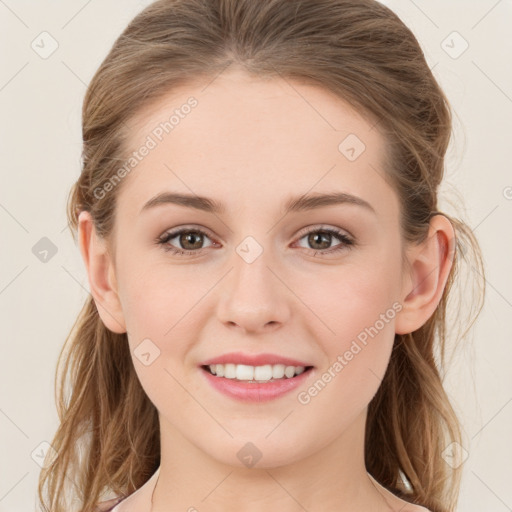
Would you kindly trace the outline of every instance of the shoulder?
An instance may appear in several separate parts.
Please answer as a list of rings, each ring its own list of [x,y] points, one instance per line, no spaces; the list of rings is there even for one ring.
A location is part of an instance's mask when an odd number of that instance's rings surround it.
[[[119,498],[114,498],[97,504],[95,512],[109,512],[120,502],[125,498],[122,497],[117,497]]]
[[[400,512],[431,512],[430,510],[422,506],[398,498],[392,503],[387,503],[392,507],[393,511]]]
[[[417,505],[413,504],[409,504],[409,505],[402,509],[401,510],[400,508],[401,512],[431,512],[430,510],[424,507]]]

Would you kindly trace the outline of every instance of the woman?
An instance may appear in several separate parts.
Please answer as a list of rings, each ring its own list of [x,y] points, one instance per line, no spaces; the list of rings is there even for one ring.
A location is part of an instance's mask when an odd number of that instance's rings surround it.
[[[91,294],[71,334],[62,373],[69,376],[72,392],[59,398],[61,424],[52,444],[58,455],[40,475],[40,499],[48,486],[47,511],[68,511],[66,476],[77,481],[71,492],[81,511],[110,510],[125,512],[264,510],[455,511],[462,465],[445,457],[462,444],[458,420],[443,388],[441,374],[446,336],[445,314],[449,293],[457,274],[460,246],[482,266],[479,246],[466,224],[437,210],[437,196],[451,130],[450,108],[412,33],[391,10],[372,0],[159,0],[140,13],[117,40],[88,87],[83,110],[83,170],[69,197],[68,215],[88,272]]]

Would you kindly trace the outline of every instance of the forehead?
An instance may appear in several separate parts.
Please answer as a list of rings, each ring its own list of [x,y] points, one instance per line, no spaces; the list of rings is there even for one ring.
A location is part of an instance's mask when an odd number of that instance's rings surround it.
[[[360,196],[374,205],[376,210],[387,205],[389,209],[397,206],[393,191],[386,180],[382,164],[385,153],[385,141],[372,122],[330,91],[317,86],[281,78],[265,79],[254,78],[240,71],[229,71],[212,79],[180,86],[142,109],[130,121],[126,147],[130,152],[151,146],[137,162],[123,186],[119,201],[140,209],[150,196],[168,190],[214,197],[223,203],[248,207],[251,202],[270,205],[293,195],[331,190],[342,191]]]

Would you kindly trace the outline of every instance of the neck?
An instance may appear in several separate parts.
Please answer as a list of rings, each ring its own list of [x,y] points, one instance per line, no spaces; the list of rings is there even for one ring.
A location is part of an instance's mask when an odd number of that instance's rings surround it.
[[[152,512],[162,512],[170,510],[217,512],[239,511],[254,512],[266,509],[278,509],[282,512],[295,512],[329,510],[389,510],[382,493],[369,476],[364,466],[364,430],[366,415],[365,411],[341,436],[322,447],[314,447],[310,455],[285,464],[279,462],[278,446],[267,450],[274,455],[265,465],[256,463],[253,467],[237,466],[222,463],[183,437],[170,425],[161,419],[161,463],[157,483],[154,489]],[[234,453],[239,450],[238,443],[232,441]],[[290,458],[290,454],[283,454],[283,458]]]

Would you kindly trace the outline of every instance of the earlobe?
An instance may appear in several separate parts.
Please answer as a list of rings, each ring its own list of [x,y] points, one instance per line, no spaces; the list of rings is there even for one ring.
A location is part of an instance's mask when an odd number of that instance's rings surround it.
[[[443,215],[435,215],[431,220],[428,235],[425,241],[409,250],[407,257],[409,264],[402,288],[402,309],[396,317],[395,330],[396,334],[405,334],[413,332],[425,324],[435,311],[440,301],[452,266],[455,243],[455,235],[453,227],[448,218]]]
[[[79,216],[78,231],[79,246],[86,268],[91,292],[102,321],[109,330],[116,333],[126,333],[126,328],[118,293],[113,264],[104,239],[98,236],[90,212],[82,211]]]

